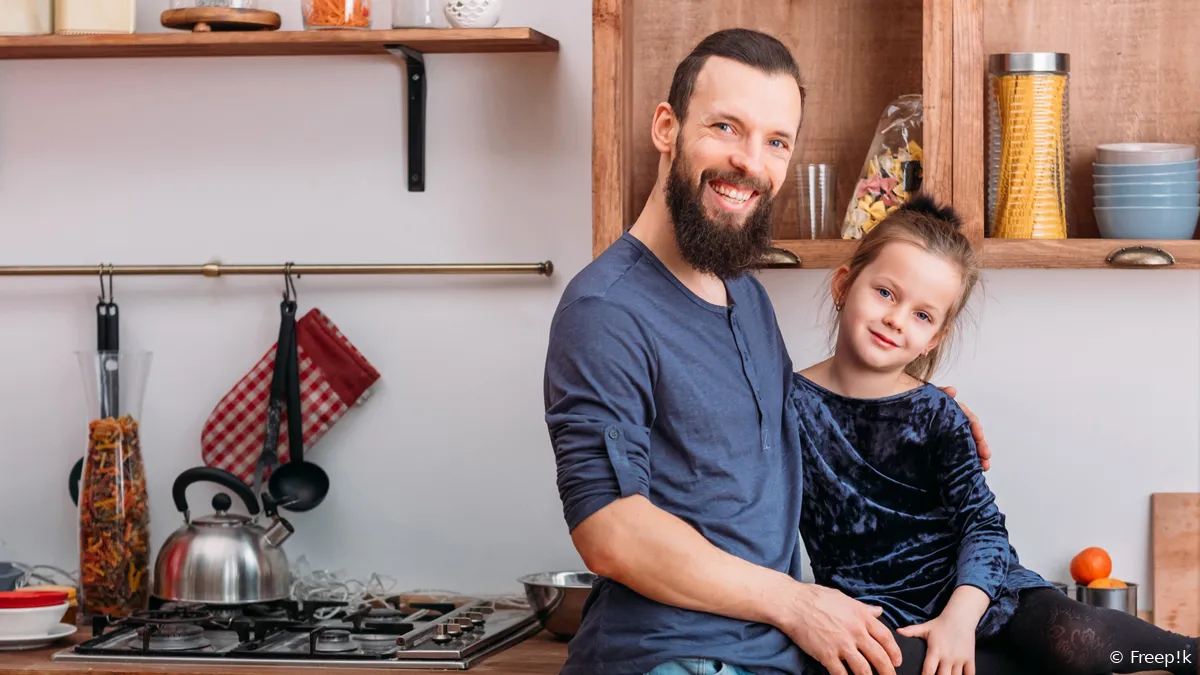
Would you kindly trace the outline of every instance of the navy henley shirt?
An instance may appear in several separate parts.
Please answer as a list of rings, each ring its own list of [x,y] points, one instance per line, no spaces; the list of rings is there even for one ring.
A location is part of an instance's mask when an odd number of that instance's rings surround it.
[[[748,561],[800,579],[801,547],[798,530],[802,497],[802,475],[797,416],[791,402],[792,365],[766,291],[750,274],[726,283],[729,307],[708,303],[685,287],[639,240],[627,233],[576,275],[566,289],[552,321],[544,382],[546,420],[556,459],[558,487],[569,529],[618,498],[639,494],[696,528],[712,545]],[[812,661],[782,632],[772,626],[678,608],[653,601],[612,580],[600,578],[585,604],[582,626],[570,643],[563,674],[624,675],[647,672],[666,660],[689,657],[712,658],[760,673],[802,673]]]

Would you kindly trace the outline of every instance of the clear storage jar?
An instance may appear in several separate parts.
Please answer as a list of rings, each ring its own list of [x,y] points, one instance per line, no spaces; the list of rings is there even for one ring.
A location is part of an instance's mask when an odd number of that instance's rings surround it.
[[[87,446],[80,484],[78,505],[80,590],[79,612],[86,621],[97,615],[124,617],[148,607],[150,592],[150,517],[145,465],[140,435],[144,397],[152,360],[150,351],[77,351],[87,407]]]
[[[301,7],[305,29],[369,29],[372,23],[371,8],[372,4],[371,0],[301,0]]]
[[[1060,239],[1068,237],[1068,225],[1071,221],[1069,109],[1069,55],[1061,53],[1025,52],[989,55],[987,105],[987,187],[986,224],[988,236],[999,238],[1037,239]]]
[[[0,35],[11,36],[21,36],[44,35],[53,33],[52,8],[52,0],[0,0]]]
[[[131,34],[136,32],[136,0],[55,0],[54,13],[55,34]]]
[[[449,24],[444,12],[445,0],[393,0],[392,7],[392,28],[448,28]]]

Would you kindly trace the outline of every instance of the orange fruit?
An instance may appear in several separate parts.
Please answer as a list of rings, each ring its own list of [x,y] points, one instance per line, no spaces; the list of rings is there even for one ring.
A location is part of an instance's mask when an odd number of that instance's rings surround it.
[[[1112,562],[1110,556],[1104,549],[1097,547],[1088,547],[1079,552],[1072,560],[1070,564],[1070,573],[1075,582],[1079,584],[1088,584],[1097,579],[1108,577],[1112,571]]]
[[[1104,578],[1096,579],[1086,585],[1090,588],[1126,588],[1127,584],[1121,580],[1105,577]]]

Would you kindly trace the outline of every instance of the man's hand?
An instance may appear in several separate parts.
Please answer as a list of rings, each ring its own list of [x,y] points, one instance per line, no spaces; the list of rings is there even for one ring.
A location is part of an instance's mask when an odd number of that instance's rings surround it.
[[[901,653],[889,629],[877,618],[882,612],[881,608],[867,605],[851,598],[838,590],[814,584],[805,584],[796,604],[787,614],[795,618],[782,620],[776,623],[801,649],[821,663],[831,675],[848,675],[842,661],[849,665],[853,675],[872,675],[872,665],[878,675],[895,675],[895,668],[901,664]]]
[[[904,636],[924,639],[927,644],[926,655],[922,666],[921,675],[975,675],[975,633],[971,623],[958,617],[944,613],[929,622],[900,628],[897,632]]]
[[[990,469],[990,461],[991,453],[983,434],[982,426],[978,418],[971,412],[967,406],[956,401],[967,417],[970,423],[971,432],[977,447],[978,454],[982,462],[982,467],[985,472]],[[957,391],[955,387],[951,386],[945,386],[940,389],[951,397],[956,398]]]

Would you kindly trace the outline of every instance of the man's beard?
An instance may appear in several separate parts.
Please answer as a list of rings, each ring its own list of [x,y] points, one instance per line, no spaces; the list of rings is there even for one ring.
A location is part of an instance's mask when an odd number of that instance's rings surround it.
[[[697,184],[689,185],[690,165],[678,151],[666,181],[665,198],[673,224],[678,248],[684,260],[695,269],[723,280],[734,279],[758,265],[761,258],[771,245],[771,215],[773,206],[769,185],[764,181],[747,177],[743,173],[708,169],[702,173]],[[710,181],[715,179],[744,190],[756,190],[759,202],[739,227],[733,214],[724,214],[726,222],[716,222],[705,213],[703,194]]]

